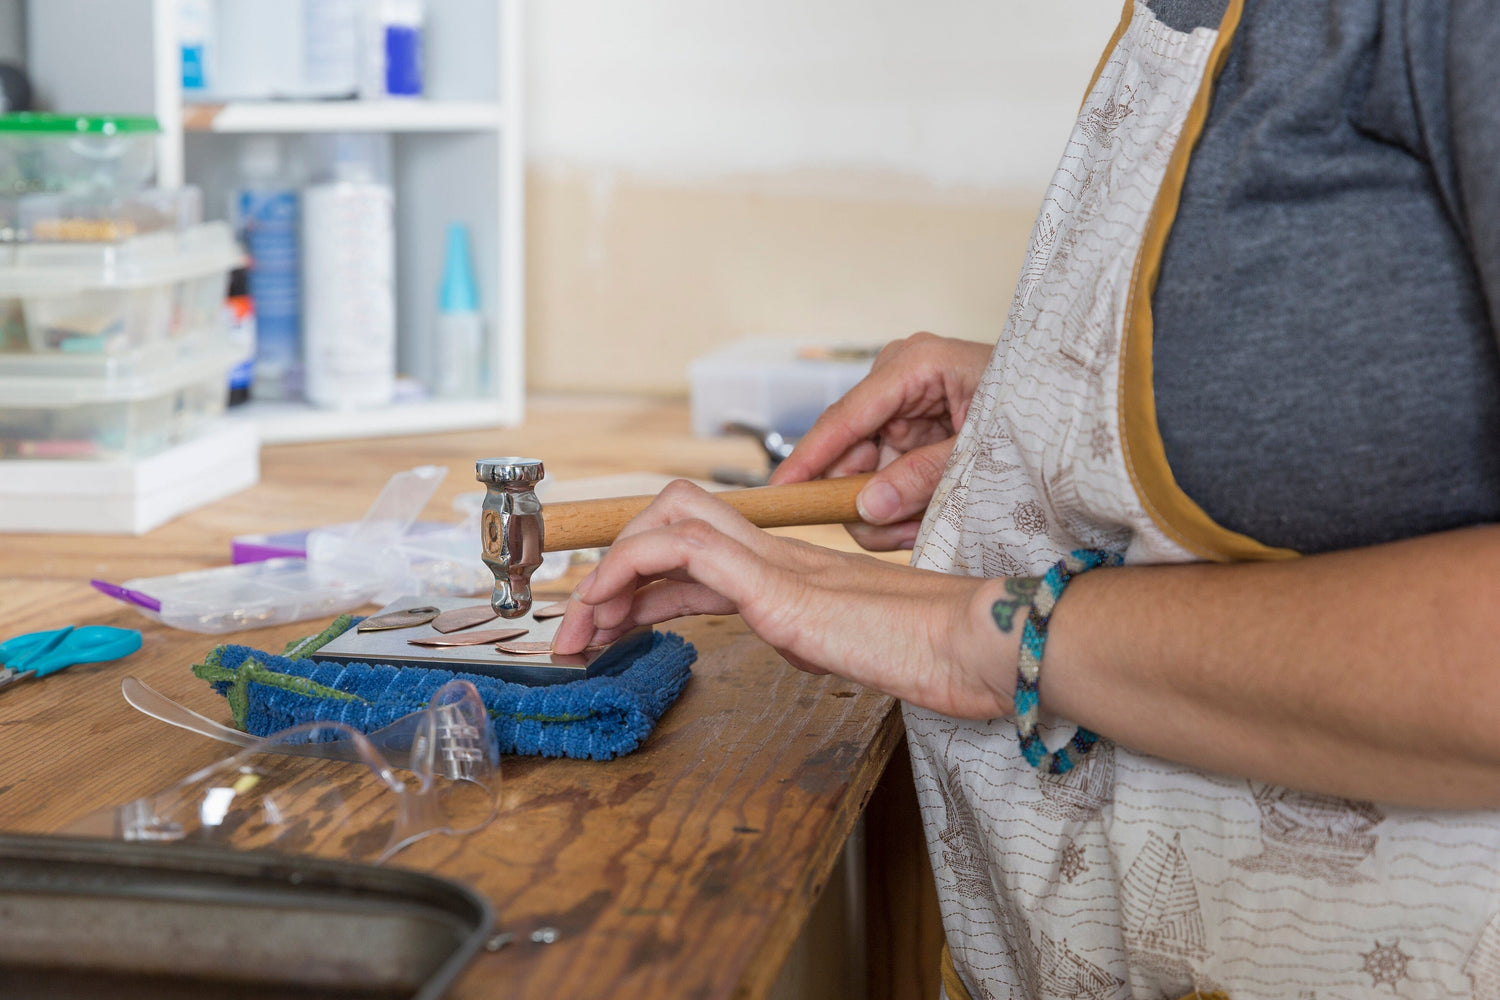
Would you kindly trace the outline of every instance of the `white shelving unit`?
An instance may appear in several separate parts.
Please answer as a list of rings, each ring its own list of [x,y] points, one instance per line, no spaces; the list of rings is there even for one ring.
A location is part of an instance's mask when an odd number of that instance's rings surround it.
[[[452,221],[466,222],[489,339],[487,388],[482,398],[401,403],[379,409],[333,412],[295,403],[252,403],[236,409],[236,419],[255,420],[266,443],[427,432],[520,423],[524,407],[524,165],[522,145],[522,0],[426,0],[425,98],[370,101],[234,101],[222,104],[184,104],[180,81],[176,0],[30,0],[27,9],[28,69],[44,102],[60,110],[153,114],[163,126],[157,175],[164,186],[193,182],[204,188],[206,215],[222,218],[228,208],[227,186],[236,154],[236,135],[265,134],[292,136],[332,132],[386,132],[392,135],[397,237],[398,364],[400,372],[427,382],[447,226]]]
[[[497,103],[477,101],[390,101],[256,102],[184,106],[183,131],[227,134],[346,132],[479,132],[502,129],[502,111]]]

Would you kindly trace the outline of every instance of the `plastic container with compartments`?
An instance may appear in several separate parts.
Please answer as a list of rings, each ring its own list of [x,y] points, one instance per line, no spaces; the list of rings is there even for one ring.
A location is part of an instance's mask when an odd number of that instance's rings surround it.
[[[225,410],[227,373],[235,359],[231,351],[223,349],[164,365],[115,365],[104,375],[45,374],[0,363],[0,459],[131,459],[147,457],[189,439]]]
[[[175,231],[161,231],[114,242],[87,243],[79,242],[28,243],[5,248],[0,257],[0,351],[77,355],[122,355],[148,349],[196,332],[224,325],[223,304],[229,273],[243,258],[226,223],[210,222]]]
[[[149,186],[156,172],[156,142],[161,129],[155,118],[140,116],[101,115],[89,116],[42,113],[0,114],[0,196],[35,192],[84,190],[126,192]]]
[[[182,230],[202,222],[202,192],[197,186],[187,185],[172,189],[155,187],[126,193],[89,191],[79,192],[46,192],[0,197],[0,243],[60,242],[75,243],[117,242],[135,236],[165,230]]]
[[[247,421],[217,420],[191,439],[145,458],[60,461],[13,459],[0,462],[0,532],[33,532],[142,534],[182,513],[254,485],[259,479],[259,437],[254,425]]]

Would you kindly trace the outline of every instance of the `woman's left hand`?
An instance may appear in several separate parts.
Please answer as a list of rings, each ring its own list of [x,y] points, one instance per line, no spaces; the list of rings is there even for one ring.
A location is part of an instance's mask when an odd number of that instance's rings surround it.
[[[686,615],[740,613],[749,627],[797,668],[816,673],[831,673],[948,715],[983,719],[1011,712],[1019,628],[1005,634],[995,623],[990,608],[1003,594],[1003,582],[929,572],[768,534],[707,492],[681,480],[672,484],[626,527],[573,597],[553,644],[558,653],[576,652],[591,644],[609,642],[637,626],[655,624]]]

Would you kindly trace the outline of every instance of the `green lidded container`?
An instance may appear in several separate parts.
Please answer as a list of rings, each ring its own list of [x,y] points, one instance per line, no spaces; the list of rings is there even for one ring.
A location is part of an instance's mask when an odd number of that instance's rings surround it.
[[[148,116],[104,115],[75,115],[25,112],[0,115],[0,199],[41,192],[85,192],[128,194],[150,186],[155,176],[157,139],[161,130],[155,118]]]

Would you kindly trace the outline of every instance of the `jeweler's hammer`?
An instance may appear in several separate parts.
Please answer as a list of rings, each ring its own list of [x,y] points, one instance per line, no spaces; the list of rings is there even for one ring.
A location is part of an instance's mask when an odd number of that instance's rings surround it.
[[[506,456],[476,462],[476,478],[487,487],[481,514],[481,536],[484,561],[496,578],[490,604],[502,618],[522,617],[531,607],[530,580],[544,552],[609,546],[629,521],[656,498],[650,495],[548,503],[545,512],[534,490],[545,474],[542,461]],[[760,528],[859,522],[855,498],[871,476],[857,476],[721,492],[716,495]]]

